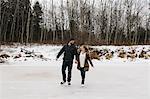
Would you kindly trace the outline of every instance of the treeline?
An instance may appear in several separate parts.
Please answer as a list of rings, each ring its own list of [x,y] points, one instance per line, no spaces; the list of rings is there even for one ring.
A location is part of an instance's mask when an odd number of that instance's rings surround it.
[[[39,40],[39,35],[41,32],[40,22],[41,24],[42,22],[42,8],[41,8],[39,3],[37,2],[32,9],[31,5],[30,0],[1,0],[1,11],[0,32],[0,41],[3,42],[19,42],[23,43],[25,42],[27,43],[37,41]]]
[[[83,43],[83,42],[88,44],[99,45],[105,44],[110,45],[110,44],[119,45],[126,44],[124,45],[141,44],[150,44],[150,2],[146,2],[145,0],[61,0],[59,5],[53,2],[55,0],[50,0],[50,2],[43,0],[43,3],[35,2],[32,7],[31,0],[1,0],[0,5],[1,3],[0,10],[1,15],[0,20],[0,41],[1,43],[5,42],[10,43],[10,42],[31,43],[35,42],[40,43],[63,43],[67,41],[71,38],[75,38],[78,42]]]

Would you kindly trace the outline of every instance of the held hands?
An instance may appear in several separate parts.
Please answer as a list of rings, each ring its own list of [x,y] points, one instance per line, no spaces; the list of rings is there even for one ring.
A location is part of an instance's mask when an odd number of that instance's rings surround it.
[[[75,64],[78,64],[78,61],[76,59]]]

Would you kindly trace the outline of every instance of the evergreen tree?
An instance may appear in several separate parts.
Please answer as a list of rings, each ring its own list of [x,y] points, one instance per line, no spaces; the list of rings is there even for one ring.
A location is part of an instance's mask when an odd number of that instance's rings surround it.
[[[43,22],[43,18],[42,17],[43,13],[42,8],[39,2],[38,1],[34,4],[33,9],[33,23],[32,21],[33,29],[33,35],[34,33],[33,39],[37,41],[40,40],[41,26],[41,25]]]
[[[29,9],[31,9],[30,0],[2,0],[1,3],[0,8],[1,6],[1,14],[0,29],[1,27],[0,32],[0,40],[6,42],[8,41],[15,42],[13,41],[18,42],[22,42],[23,44],[25,37],[26,33],[26,29],[27,21],[28,17],[27,17],[29,13]]]

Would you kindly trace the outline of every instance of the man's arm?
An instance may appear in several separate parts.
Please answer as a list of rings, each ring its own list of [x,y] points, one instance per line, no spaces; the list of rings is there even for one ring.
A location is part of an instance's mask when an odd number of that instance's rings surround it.
[[[62,54],[65,50],[65,46],[63,46],[63,47],[58,54],[56,58],[58,59]]]
[[[77,61],[78,59],[79,55],[78,57],[77,47],[75,45],[75,48],[74,53],[76,54],[74,54],[76,58]]]

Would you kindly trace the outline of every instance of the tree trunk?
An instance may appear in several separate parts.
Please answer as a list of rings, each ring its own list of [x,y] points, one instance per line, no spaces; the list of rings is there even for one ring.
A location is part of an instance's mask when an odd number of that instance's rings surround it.
[[[61,38],[62,42],[64,39],[64,14],[63,10],[64,10],[63,0],[61,0]]]
[[[10,35],[10,39],[8,40],[13,41],[14,39],[14,32],[16,20],[17,12],[19,8],[19,0],[17,0],[17,2],[14,14],[12,23],[11,28]]]
[[[22,27],[21,38],[21,42],[23,45],[24,41],[24,37],[25,25],[25,21],[24,23],[25,19],[24,21],[24,14],[25,16],[24,11],[22,11]]]
[[[43,40],[44,34],[44,29],[42,28],[40,37],[40,41],[42,44]]]
[[[55,21],[54,17],[55,19],[54,14],[54,4],[53,0],[52,1],[52,25],[53,37],[53,43],[55,40],[55,36],[56,38],[55,31]]]
[[[5,43],[7,39],[7,29],[9,20],[8,22],[7,20],[6,25],[4,29],[4,39],[3,39]]]
[[[144,44],[147,44],[148,32],[149,22],[147,22],[146,25],[146,31],[145,35]]]
[[[1,16],[2,15],[1,8],[1,0],[0,3],[0,21],[1,19],[0,23],[0,50],[1,48],[2,36],[1,35],[2,35],[1,31],[2,27],[2,20],[3,20]]]
[[[28,16],[26,29],[27,33],[26,34],[26,43],[29,43],[29,39],[30,31],[30,24],[31,20],[30,19],[31,15],[31,11],[29,10],[31,10],[29,6]]]

